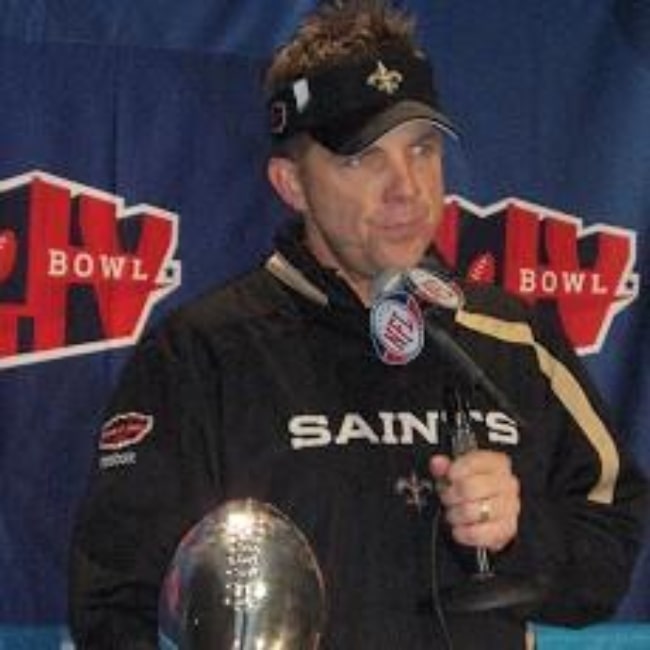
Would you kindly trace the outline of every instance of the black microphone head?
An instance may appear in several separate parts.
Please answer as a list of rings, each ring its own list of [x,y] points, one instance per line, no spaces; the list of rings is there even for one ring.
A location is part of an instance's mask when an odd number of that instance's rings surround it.
[[[421,267],[443,276],[451,280],[457,275],[453,268],[448,265],[438,251],[434,249],[430,249],[422,259],[419,265]]]
[[[403,365],[415,359],[423,349],[425,335],[422,313],[418,301],[405,286],[403,270],[389,268],[379,273],[373,280],[370,292],[372,301],[369,309],[370,335],[376,354],[382,362],[391,365]]]
[[[388,294],[396,292],[405,289],[405,283],[404,279],[405,271],[397,268],[386,268],[374,277],[371,285],[370,294],[371,302],[375,302]]]
[[[407,290],[413,293],[419,300],[433,307],[442,308],[454,312],[462,308],[465,302],[464,294],[461,287],[446,274],[421,267],[417,267],[403,273],[404,280]]]

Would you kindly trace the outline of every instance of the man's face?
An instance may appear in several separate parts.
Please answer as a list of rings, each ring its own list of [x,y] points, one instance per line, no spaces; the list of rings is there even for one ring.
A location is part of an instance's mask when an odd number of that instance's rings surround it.
[[[282,161],[289,176],[289,191],[280,191],[270,170],[271,181],[290,205],[304,216],[307,245],[322,265],[338,270],[364,302],[368,302],[370,286],[373,277],[380,271],[390,267],[408,268],[416,265],[431,242],[435,230],[441,219],[443,202],[442,145],[440,133],[427,121],[415,120],[400,125],[380,138],[360,154],[348,157],[336,155],[315,142],[309,145],[296,161]]]

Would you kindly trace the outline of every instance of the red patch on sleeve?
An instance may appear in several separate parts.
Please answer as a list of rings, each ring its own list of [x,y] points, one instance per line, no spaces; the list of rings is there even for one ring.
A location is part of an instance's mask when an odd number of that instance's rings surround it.
[[[103,425],[99,445],[100,450],[105,451],[113,451],[123,449],[140,443],[153,429],[153,416],[134,412],[118,414],[110,419]]]

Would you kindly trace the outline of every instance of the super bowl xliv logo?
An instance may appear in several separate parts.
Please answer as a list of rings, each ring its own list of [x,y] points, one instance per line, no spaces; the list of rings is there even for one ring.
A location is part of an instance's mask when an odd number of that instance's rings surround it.
[[[121,198],[63,179],[36,171],[0,182],[0,367],[14,366],[134,344],[142,331],[153,306],[180,285],[180,263],[174,259],[178,237],[178,222],[175,214],[143,204],[126,209]]]
[[[448,263],[472,281],[496,284],[532,303],[553,300],[567,335],[579,354],[595,353],[601,349],[615,315],[628,306],[639,294],[639,277],[634,271],[636,260],[636,237],[633,231],[600,223],[585,227],[582,220],[550,209],[512,198],[481,208],[458,196],[450,196],[447,200],[443,222],[436,238],[438,248]]]

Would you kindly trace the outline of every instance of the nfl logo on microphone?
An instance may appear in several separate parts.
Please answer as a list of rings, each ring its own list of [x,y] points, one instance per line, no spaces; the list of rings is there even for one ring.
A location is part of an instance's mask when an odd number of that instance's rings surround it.
[[[423,348],[424,340],[424,328],[422,312],[415,298],[407,293],[399,291],[387,295],[383,297],[373,305],[370,315],[370,323],[371,337],[378,357],[385,363],[391,365],[405,365],[417,357]]]

